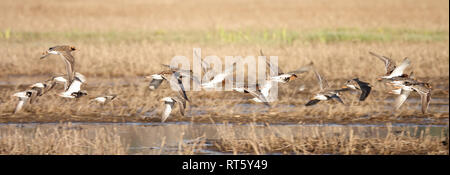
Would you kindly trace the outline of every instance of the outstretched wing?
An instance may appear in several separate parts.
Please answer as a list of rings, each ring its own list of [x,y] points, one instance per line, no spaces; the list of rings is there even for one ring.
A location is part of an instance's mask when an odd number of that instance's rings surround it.
[[[394,103],[395,109],[399,109],[404,102],[405,102],[409,95],[411,91],[412,90],[409,90],[401,89],[401,94],[396,98]]]
[[[366,87],[361,87],[362,94],[361,94],[359,99],[360,101],[364,101],[368,96],[370,94],[371,88],[372,87],[368,86]]]
[[[49,83],[48,81],[46,88],[43,89],[43,92],[46,93],[53,89],[56,85],[57,84],[56,81],[50,81]]]
[[[298,74],[310,71],[313,67],[313,62],[311,62],[307,65],[303,66],[296,70],[288,72],[288,74]]]
[[[321,101],[317,99],[313,99],[309,101],[304,105],[307,106],[311,106],[316,104]]]
[[[171,87],[175,88],[179,93],[185,100],[190,101],[187,96],[185,90],[184,86],[182,82],[182,80],[178,72],[174,72],[172,75],[172,77],[168,79],[167,78],[163,76],[164,79],[168,80],[171,85]]]
[[[205,61],[203,60],[205,59],[201,59],[201,57],[196,53],[198,52],[194,52],[196,58],[199,58],[201,61],[201,66],[203,73],[206,73],[209,68],[210,68],[210,64]]]
[[[221,73],[215,75],[211,81],[210,81],[206,83],[210,84],[208,83],[215,84],[222,82],[227,77],[231,75],[232,75],[234,68],[234,66],[238,63],[233,63],[233,65],[227,68]],[[210,76],[209,74],[206,75]]]
[[[367,98],[371,91],[371,87],[369,83],[358,80],[355,82],[357,82],[360,87],[360,88],[362,92],[359,99],[360,101],[364,101]]]
[[[165,102],[165,108],[162,114],[161,122],[164,122],[170,115],[173,108],[174,104],[173,102]]]
[[[381,56],[372,52],[368,52],[372,55],[378,58],[385,63],[385,69],[386,73],[384,74],[390,74],[396,67],[395,63],[390,58],[383,56]]]
[[[271,72],[272,75],[275,75],[276,70],[278,73],[277,75],[283,74],[283,71],[277,66],[271,62],[270,63],[270,58],[267,58],[265,59],[266,63],[266,67],[268,67]],[[260,55],[263,56],[265,56],[261,48],[260,53]]]
[[[337,95],[336,94],[330,97],[332,98],[332,99],[339,102],[340,103],[344,104],[343,100]]]
[[[193,82],[200,85],[201,83],[201,81],[195,76],[194,76],[192,72],[187,73],[182,71],[183,72],[178,72],[182,75],[180,76],[187,77],[193,80]]]
[[[183,116],[185,115],[186,101],[187,100],[176,98],[177,97],[173,98],[178,105],[180,110],[180,114]]]
[[[389,76],[394,77],[400,76],[403,75],[404,70],[409,66],[411,62],[410,61],[408,58],[405,58],[399,66],[395,68]]]
[[[171,67],[170,65],[165,64],[161,64],[161,65],[166,67],[173,71],[176,71],[181,73],[182,74],[187,75],[191,75],[192,73],[192,71],[190,70],[180,69],[175,67]]]
[[[422,86],[416,85],[415,85],[410,88],[412,88],[416,91],[418,92],[421,97],[421,105],[422,113],[425,114],[429,105],[429,104],[431,100],[431,90]]]
[[[188,77],[194,81],[192,82],[198,83],[196,84],[201,84],[200,80],[195,76],[194,76],[192,71],[190,70],[181,69],[177,68],[174,68],[169,65],[163,64],[161,64],[161,65],[166,67],[170,69],[171,71],[175,71],[177,72],[184,77]]]
[[[413,71],[409,74],[408,78],[409,76],[410,79],[414,79],[415,77],[415,75]]]
[[[271,107],[268,101],[264,95],[259,91],[255,90],[246,89],[246,91],[250,93],[250,94],[258,99],[266,105],[266,106]]]
[[[68,92],[70,94],[74,92],[78,92],[82,89],[81,88],[82,83],[80,81],[76,80],[74,81],[72,81],[69,86],[67,90],[65,91]]]
[[[164,78],[160,75],[156,75],[152,76],[153,78],[149,85],[149,87],[151,90],[155,90],[156,89],[161,85],[164,80]]]
[[[273,85],[272,83],[274,82],[270,81],[265,81],[260,89],[261,94],[265,97],[266,97],[266,100],[269,96],[269,92]]]
[[[61,55],[63,58],[63,60],[65,64],[69,81],[69,83],[73,81],[74,79],[74,69],[75,61],[74,57],[70,54],[70,52],[63,51],[62,53],[61,51]]]
[[[329,87],[327,82],[326,79],[325,79],[318,73],[316,69],[313,69],[314,72],[317,78],[319,83],[320,89],[322,91],[328,88]]]
[[[21,97],[17,105],[16,106],[16,107],[13,113],[15,114],[16,113],[20,111],[24,105],[27,100],[28,99],[23,99]]]
[[[422,102],[421,106],[422,112],[424,115],[426,112],[428,107],[431,100],[431,93],[419,93],[421,97],[421,102]]]

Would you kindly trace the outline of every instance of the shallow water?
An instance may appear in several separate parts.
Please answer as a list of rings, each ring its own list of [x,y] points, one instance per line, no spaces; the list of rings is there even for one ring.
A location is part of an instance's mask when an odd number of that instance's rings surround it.
[[[399,133],[406,130],[411,132],[411,135],[418,137],[424,133],[434,136],[441,136],[442,133],[448,133],[448,126],[444,125],[425,125],[403,124],[395,124],[390,127],[383,125],[368,125],[354,124],[350,125],[330,124],[323,125],[319,124],[307,125],[288,124],[284,125],[274,125],[268,126],[256,124],[235,125],[215,124],[192,124],[185,122],[177,122],[175,123],[166,123],[162,124],[158,123],[74,123],[68,124],[50,123],[40,124],[36,123],[26,124],[0,124],[0,132],[4,132],[7,130],[21,130],[28,134],[33,134],[36,130],[54,132],[55,127],[59,129],[65,129],[88,130],[89,133],[95,133],[96,130],[103,129],[115,129],[121,138],[123,143],[129,146],[127,154],[177,154],[180,144],[193,144],[195,141],[204,140],[203,145],[207,149],[198,150],[200,154],[229,154],[208,149],[208,146],[212,146],[210,141],[219,139],[226,131],[231,131],[235,132],[234,139],[245,139],[249,132],[254,132],[256,135],[263,136],[274,134],[278,137],[284,138],[317,136],[318,132],[332,136],[339,136],[343,134],[348,134],[351,130],[354,136],[363,137],[385,137],[389,130]],[[423,132],[428,129],[430,132]]]
[[[321,102],[316,106],[306,107],[298,101],[285,102],[290,104],[274,103],[270,109],[261,103],[253,103],[250,99],[251,95],[241,96],[223,95],[217,98],[197,96],[194,103],[188,107],[185,115],[189,120],[197,116],[219,115],[235,117],[236,121],[240,121],[237,117],[252,115],[256,116],[260,114],[266,115],[266,114],[282,116],[293,113],[304,119],[310,119],[309,123],[317,123],[321,121],[315,119],[318,117],[310,114],[303,115],[302,109],[311,109],[329,111],[331,106]],[[432,115],[432,117],[421,115],[421,101],[418,95],[411,95],[399,110],[404,111],[416,111],[417,115],[412,116],[409,114],[396,118],[389,118],[390,115],[394,115],[396,111],[393,106],[394,100],[394,96],[388,96],[385,98],[378,98],[377,104],[381,107],[374,106],[374,110],[362,114],[352,115],[348,115],[353,119],[343,119],[343,123],[366,122],[371,122],[372,117],[381,112],[385,113],[386,122],[433,124],[448,123],[448,119],[449,107],[449,102],[448,95],[439,95],[433,96],[427,112]],[[158,120],[151,121],[159,121],[161,109],[161,105],[157,104],[149,108],[144,105],[137,105],[133,103],[127,103],[127,101],[135,96],[129,96],[122,98],[119,93],[118,101],[122,100],[124,103],[120,103],[114,105],[114,110],[104,109],[99,105],[90,105],[85,108],[87,112],[81,111],[76,114],[88,118],[85,120],[73,120],[76,121],[89,121],[89,117],[131,117],[138,116],[132,120],[126,122],[139,122],[138,119],[157,118]],[[0,79],[0,89],[4,88],[10,90],[3,93],[9,97],[0,97],[0,107],[7,106],[2,114],[5,118],[13,111],[14,105],[7,105],[6,102],[16,103],[17,99],[9,96],[16,89],[24,89],[16,86],[34,83],[38,80],[45,80],[48,76],[37,76],[11,75]],[[147,91],[148,81],[141,77],[133,77],[107,78],[103,79],[95,77],[89,78],[86,88],[92,90],[93,94],[102,94],[101,89],[111,86],[131,86],[142,87],[143,92],[158,93]],[[284,121],[272,120],[271,123],[279,123],[289,120],[295,123],[300,122],[293,116],[287,116]],[[354,100],[346,102],[345,106],[350,106],[341,109],[352,110],[352,103],[358,102]],[[296,94],[305,101],[309,96],[311,92]],[[31,114],[28,121],[34,122],[33,118],[38,118]],[[355,105],[360,105],[365,107],[371,103],[363,103]],[[284,102],[290,96],[283,96],[284,99],[278,99]],[[177,115],[178,110],[174,110],[172,115]],[[200,101],[206,101],[206,103],[197,103],[202,105],[194,104]],[[129,113],[122,113],[119,111],[134,111]],[[5,119],[3,122],[18,121]],[[342,108],[343,104],[334,104]],[[141,96],[135,98],[147,98]],[[353,96],[359,93],[354,92]],[[184,117],[182,121],[187,121]],[[70,119],[65,120],[70,122]]]

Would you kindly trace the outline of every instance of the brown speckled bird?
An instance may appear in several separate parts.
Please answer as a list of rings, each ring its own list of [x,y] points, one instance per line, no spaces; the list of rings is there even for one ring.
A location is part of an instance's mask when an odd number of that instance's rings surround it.
[[[164,80],[166,80],[170,83],[172,87],[176,88],[181,96],[187,101],[189,101],[189,100],[186,94],[184,86],[182,82],[182,77],[189,77],[195,81],[199,81],[192,75],[192,71],[188,70],[184,70],[176,68],[172,68],[168,65],[162,65],[171,68],[168,70],[161,71],[160,73],[151,75],[152,76],[147,76],[145,77],[149,79],[151,78],[152,79],[149,86],[150,89],[153,90],[157,89],[161,84]]]
[[[75,73],[74,67],[75,65],[75,59],[71,53],[71,52],[76,50],[77,49],[73,46],[63,45],[59,45],[61,46],[57,46],[51,47],[47,50],[43,52],[41,57],[39,58],[42,59],[43,59],[50,55],[60,55],[66,66],[67,73],[69,85],[74,79]]]
[[[395,62],[391,59],[385,56],[381,56],[372,52],[368,52],[372,55],[378,58],[385,63],[385,75],[379,78],[378,79],[378,80],[387,79],[395,77],[408,76],[404,74],[403,75],[403,71],[411,64],[411,62],[408,58],[404,58],[404,59],[399,66],[396,66]]]
[[[428,83],[421,82],[414,80],[410,80],[406,81],[402,81],[402,85],[398,86],[397,85],[398,90],[393,90],[392,92],[393,94],[397,94],[399,95],[395,100],[394,104],[396,109],[399,109],[401,106],[406,100],[411,92],[414,91],[418,93],[420,95],[421,99],[421,109],[423,114],[425,114],[431,100],[431,92],[432,88],[430,84]]]

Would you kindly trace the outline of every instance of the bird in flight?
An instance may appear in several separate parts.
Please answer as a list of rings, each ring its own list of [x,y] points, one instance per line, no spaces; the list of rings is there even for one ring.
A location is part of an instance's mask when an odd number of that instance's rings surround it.
[[[19,92],[12,95],[19,98],[19,101],[13,113],[18,113],[28,101],[30,99],[36,98],[38,92],[35,90],[25,90],[27,91]]]
[[[357,90],[361,91],[361,94],[359,98],[360,101],[364,101],[367,98],[371,91],[371,87],[369,83],[362,81],[357,78],[353,78],[355,79],[348,80],[342,88],[349,88],[353,90]]]
[[[178,104],[178,106],[180,110],[180,114],[183,116],[184,116],[186,105],[186,101],[184,98],[172,97],[166,97],[160,100],[160,101],[164,102],[165,106],[163,113],[162,111],[161,122],[165,122],[165,121],[170,115],[173,109],[175,104]]]
[[[392,78],[395,77],[404,77],[409,75],[403,73],[406,68],[411,64],[411,62],[408,58],[404,58],[404,59],[399,66],[396,66],[395,62],[391,59],[390,58],[385,56],[381,56],[375,53],[371,52],[368,52],[372,55],[376,57],[385,63],[385,75],[380,77],[379,80]]]
[[[87,95],[87,92],[83,90],[81,90],[81,85],[86,82],[86,80],[85,76],[77,72],[76,71],[74,79],[70,84],[67,90],[59,94],[59,96],[66,98],[79,98],[83,96]]]
[[[68,82],[70,83],[74,80],[75,72],[74,68],[75,64],[75,59],[71,53],[72,52],[76,50],[77,49],[73,46],[63,45],[59,45],[61,46],[57,46],[51,47],[47,50],[43,52],[40,58],[41,59],[43,59],[50,55],[60,55],[60,56],[65,64],[68,78]]]
[[[305,106],[309,106],[314,105],[321,101],[324,101],[332,99],[340,103],[344,104],[344,103],[340,97],[340,92],[349,90],[348,88],[335,90],[331,90],[330,91],[329,86],[325,78],[320,75],[314,68],[313,70],[317,78],[319,83],[320,91],[309,100],[305,105]]]

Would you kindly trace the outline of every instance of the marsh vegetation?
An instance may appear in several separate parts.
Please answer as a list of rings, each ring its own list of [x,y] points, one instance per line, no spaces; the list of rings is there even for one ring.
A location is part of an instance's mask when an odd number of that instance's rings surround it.
[[[162,70],[161,64],[168,64],[174,56],[181,55],[191,59],[193,55],[193,48],[202,48],[202,56],[215,55],[222,59],[226,56],[258,56],[260,48],[269,56],[278,56],[278,65],[285,70],[293,70],[312,61],[314,65],[328,80],[331,87],[341,87],[345,81],[357,77],[370,83],[373,90],[365,102],[359,102],[356,93],[346,94],[343,98],[345,105],[329,102],[310,107],[303,106],[318,89],[317,81],[312,72],[304,74],[290,84],[279,84],[278,98],[271,109],[249,101],[247,97],[234,92],[215,92],[195,91],[187,92],[192,101],[188,105],[186,117],[175,113],[166,121],[172,124],[182,123],[199,124],[264,124],[268,127],[281,124],[303,125],[307,124],[374,125],[445,125],[448,141],[449,95],[449,19],[448,0],[419,1],[415,0],[383,1],[369,1],[347,0],[336,2],[308,0],[296,1],[210,1],[202,0],[182,1],[154,1],[130,0],[125,2],[116,0],[106,1],[61,1],[5,0],[0,4],[0,123],[47,123],[84,122],[141,123],[152,124],[160,122],[161,98],[175,94],[165,83],[156,91],[150,91],[145,77]],[[441,143],[445,136],[436,136],[407,134],[409,130],[403,130],[398,134],[390,133],[368,138],[352,134],[351,129],[339,133],[338,137],[327,137],[328,130],[318,125],[304,138],[291,133],[289,137],[282,137],[277,134],[249,137],[245,139],[236,138],[231,129],[214,128],[219,135],[216,139],[210,140],[199,134],[194,145],[184,144],[180,138],[176,142],[178,154],[197,154],[196,150],[207,149],[215,153],[286,154],[448,154]],[[62,130],[52,125],[44,131],[37,129],[31,133],[10,128],[0,133],[0,154],[130,154],[130,148],[115,130],[95,129],[95,133],[89,133],[84,130]],[[44,60],[39,59],[41,53],[49,47],[61,44],[74,45],[79,49],[73,53],[76,59],[75,69],[87,77],[85,88],[88,92],[88,97],[75,100],[62,99],[55,94],[63,90],[59,85],[55,91],[40,97],[35,105],[26,106],[22,112],[12,115],[17,99],[12,97],[15,92],[22,91],[30,85],[47,79],[52,75],[66,72],[63,63],[56,55]],[[406,72],[414,71],[417,79],[430,83],[433,87],[431,103],[427,114],[420,114],[420,97],[414,93],[398,111],[392,108],[394,96],[386,93],[390,88],[375,79],[384,73],[384,64],[369,54],[370,51],[386,55],[398,62],[407,56],[412,62]],[[110,93],[118,94],[117,100],[107,105],[88,103],[91,98]],[[157,150],[141,154],[166,154]],[[168,141],[159,140],[160,146]]]

